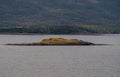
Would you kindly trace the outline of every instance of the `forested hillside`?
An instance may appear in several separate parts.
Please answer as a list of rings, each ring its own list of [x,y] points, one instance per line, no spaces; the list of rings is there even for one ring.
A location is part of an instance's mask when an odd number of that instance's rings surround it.
[[[51,26],[60,26],[62,27],[68,25],[72,25],[72,26],[78,25],[82,26],[89,25],[98,25],[103,28],[106,27],[112,28],[110,27],[112,26],[116,27],[116,30],[120,25],[120,1],[118,0],[0,0],[0,26],[1,30],[4,28],[24,28],[28,29],[32,27],[37,28],[38,28],[41,26]],[[91,28],[87,26],[87,27],[84,28],[88,28],[92,29]],[[77,29],[78,26],[76,26]]]

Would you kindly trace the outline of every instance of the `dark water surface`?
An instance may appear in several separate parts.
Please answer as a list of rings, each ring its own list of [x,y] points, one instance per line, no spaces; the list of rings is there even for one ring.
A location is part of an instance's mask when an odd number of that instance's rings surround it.
[[[120,34],[116,34],[112,35],[101,35],[97,36],[91,35],[0,35],[0,77],[120,77]],[[106,44],[112,44],[109,46],[84,46],[7,46],[3,44],[10,43],[18,43],[35,42],[40,41],[45,38],[49,38],[51,37],[60,37],[74,39],[79,39],[95,43]]]

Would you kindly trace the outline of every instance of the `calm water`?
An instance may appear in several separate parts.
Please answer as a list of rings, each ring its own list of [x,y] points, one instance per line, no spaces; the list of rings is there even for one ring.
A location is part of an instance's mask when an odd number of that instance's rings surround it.
[[[60,36],[54,35],[0,35],[0,77],[120,77],[120,34],[116,34],[114,35],[101,35],[97,36],[87,35],[58,35]],[[52,37],[60,37],[76,39],[80,39],[95,43],[106,44],[113,44],[109,46],[6,46],[3,44],[10,43],[18,43],[31,42],[35,42],[40,41],[45,38],[49,38]]]

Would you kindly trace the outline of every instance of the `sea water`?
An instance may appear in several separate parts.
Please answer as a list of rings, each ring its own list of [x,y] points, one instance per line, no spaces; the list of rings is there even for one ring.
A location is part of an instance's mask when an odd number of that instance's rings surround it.
[[[107,34],[105,35],[0,35],[0,77],[120,77],[120,34]],[[3,44],[12,43],[29,43],[41,41],[43,39],[47,38],[51,38],[53,37],[60,37],[70,39],[78,39],[87,41],[98,44],[108,44],[110,45],[96,46],[9,46]]]

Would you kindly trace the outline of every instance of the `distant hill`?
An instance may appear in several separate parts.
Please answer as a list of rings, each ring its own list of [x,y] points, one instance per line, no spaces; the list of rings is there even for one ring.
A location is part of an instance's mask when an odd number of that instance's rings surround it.
[[[103,27],[106,26],[112,26],[116,27],[120,26],[120,0],[0,0],[0,27],[12,27],[19,28],[23,27],[27,28],[32,27],[49,26],[54,25],[54,26],[65,25],[99,25]]]

